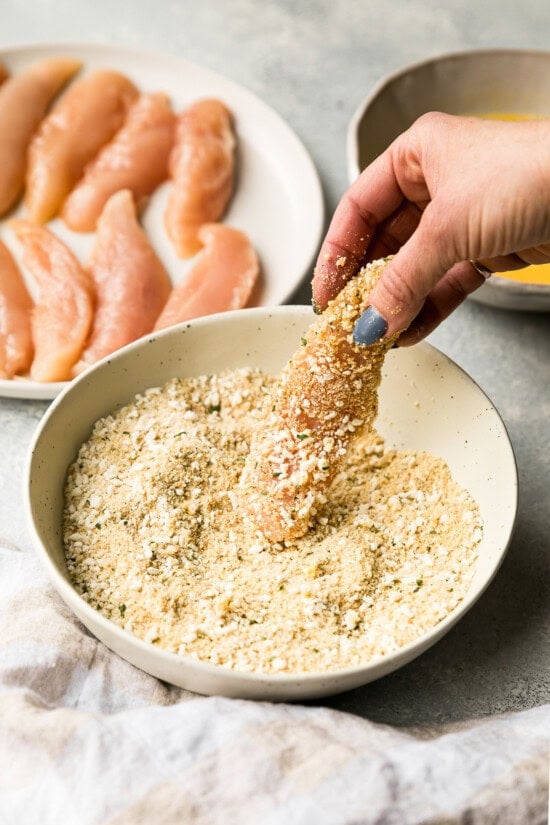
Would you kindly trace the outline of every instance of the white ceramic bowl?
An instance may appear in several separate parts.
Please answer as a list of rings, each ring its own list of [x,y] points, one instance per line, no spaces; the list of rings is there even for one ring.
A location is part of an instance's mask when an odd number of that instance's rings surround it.
[[[271,676],[238,672],[160,650],[121,629],[90,607],[73,589],[66,571],[62,540],[63,489],[66,471],[97,419],[130,401],[135,394],[177,376],[191,376],[249,365],[277,373],[292,353],[314,317],[309,307],[256,308],[203,318],[131,344],[84,373],[59,396],[42,419],[30,451],[26,481],[27,514],[37,549],[57,591],[80,619],[106,645],[133,664],[166,681],[200,693],[274,700],[303,699],[328,695],[356,687],[381,677],[409,662],[441,638],[474,603],[488,585],[504,556],[513,528],[517,504],[517,475],[513,452],[504,426],[494,406],[470,377],[444,355],[427,344],[391,352],[387,359],[381,391],[379,431],[395,447],[427,450],[446,459],[456,480],[474,496],[480,507],[485,527],[474,578],[466,598],[451,614],[429,632],[396,652],[363,665],[336,672]]]
[[[523,114],[550,118],[550,98],[548,94],[548,78],[550,74],[550,52],[512,49],[487,49],[448,54],[407,66],[383,78],[359,105],[349,125],[347,139],[348,174],[350,182],[401,133],[423,114],[430,111],[441,111],[453,114],[477,114],[502,113]],[[495,307],[529,311],[550,311],[550,286],[523,283],[501,278],[493,278],[469,296],[473,300]]]

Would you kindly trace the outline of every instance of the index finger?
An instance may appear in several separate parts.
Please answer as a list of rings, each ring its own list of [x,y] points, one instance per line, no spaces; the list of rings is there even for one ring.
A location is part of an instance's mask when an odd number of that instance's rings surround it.
[[[399,207],[404,199],[393,168],[392,153],[389,148],[366,168],[343,196],[334,214],[317,260],[312,283],[314,305],[322,309],[341,289],[344,285],[358,270],[364,261],[379,225]]]

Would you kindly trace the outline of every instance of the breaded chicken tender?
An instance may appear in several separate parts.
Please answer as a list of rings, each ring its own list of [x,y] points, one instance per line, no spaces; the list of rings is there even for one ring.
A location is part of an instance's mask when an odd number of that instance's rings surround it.
[[[372,426],[377,413],[378,391],[385,354],[395,341],[395,337],[382,340],[368,347],[357,346],[352,337],[354,326],[368,303],[368,296],[383,271],[385,261],[380,260],[367,265],[349,282],[310,328],[298,349],[283,370],[270,398],[264,425],[253,440],[240,482],[243,508],[268,541],[279,542],[302,536],[309,528],[318,504],[326,501],[326,493],[352,441]]]

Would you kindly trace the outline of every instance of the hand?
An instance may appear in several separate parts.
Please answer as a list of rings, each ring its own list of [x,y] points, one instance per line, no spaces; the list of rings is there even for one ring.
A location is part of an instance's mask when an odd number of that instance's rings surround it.
[[[367,167],[343,197],[335,213],[318,258],[313,281],[313,302],[322,310],[364,263],[396,252],[369,299],[369,308],[358,323],[354,336],[357,342],[367,344],[403,329],[399,345],[411,345],[427,335],[485,280],[468,261],[476,260],[492,271],[505,271],[550,261],[550,121],[500,122],[431,113],[420,118],[381,155]]]

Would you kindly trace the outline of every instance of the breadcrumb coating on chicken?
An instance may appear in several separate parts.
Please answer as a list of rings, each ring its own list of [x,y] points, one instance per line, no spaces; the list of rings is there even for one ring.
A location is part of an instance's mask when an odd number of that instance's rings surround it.
[[[244,510],[269,541],[285,541],[301,536],[308,530],[318,506],[326,501],[325,494],[353,440],[371,428],[378,411],[378,390],[384,357],[395,341],[395,336],[386,338],[368,347],[357,345],[352,336],[354,326],[368,304],[368,297],[383,271],[386,259],[367,264],[344,288],[312,325],[297,350],[283,370],[269,400],[264,426],[256,433],[240,483]]]

